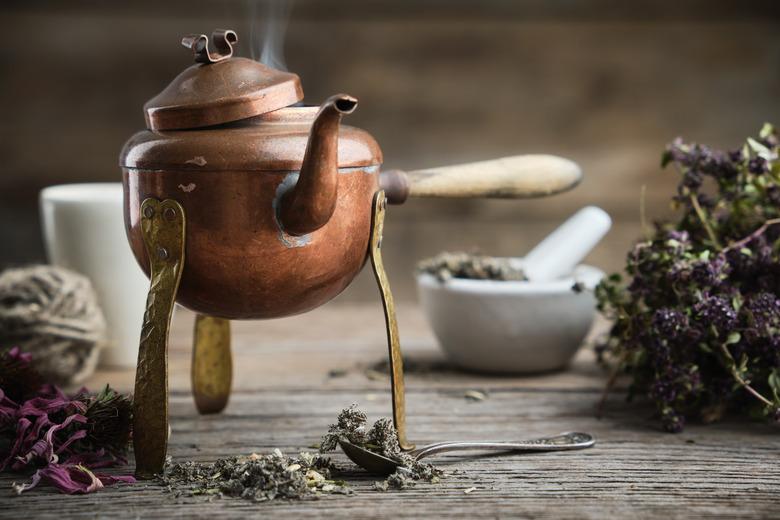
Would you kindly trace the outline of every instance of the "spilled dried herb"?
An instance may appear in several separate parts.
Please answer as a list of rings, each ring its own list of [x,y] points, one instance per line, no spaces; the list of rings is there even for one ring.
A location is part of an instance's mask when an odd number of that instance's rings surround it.
[[[615,322],[599,351],[602,360],[616,363],[615,376],[624,372],[632,378],[629,396],[644,395],[654,402],[665,430],[680,432],[689,416],[708,422],[717,419],[730,410],[776,421],[780,420],[780,167],[778,134],[771,125],[764,125],[757,138],[749,138],[744,146],[728,153],[677,139],[665,151],[661,166],[674,165],[681,176],[673,205],[681,211],[675,222],[657,224],[647,240],[640,242],[627,254],[627,283],[617,274],[606,279],[596,290],[600,309]]]
[[[453,278],[460,278],[505,281],[522,281],[527,279],[523,270],[509,258],[494,257],[460,252],[455,253],[443,252],[436,256],[420,261],[417,266],[418,272],[431,274],[443,282]]]
[[[264,455],[255,454],[220,459],[213,463],[188,462],[172,463],[169,457],[163,472],[157,479],[171,492],[177,495],[197,496],[236,497],[257,502],[266,502],[279,499],[290,500],[311,499],[327,494],[351,494],[352,490],[345,482],[331,479],[335,469],[330,459],[317,454],[302,452],[296,457],[286,456],[277,448],[273,453]]]
[[[335,451],[340,438],[400,462],[402,467],[383,481],[375,482],[372,488],[381,491],[410,488],[421,481],[432,483],[438,482],[443,472],[430,464],[418,462],[400,449],[396,431],[391,420],[384,418],[377,421],[368,429],[366,415],[353,405],[340,413],[335,424],[331,425],[319,446],[320,454],[304,452],[292,457],[285,455],[278,449],[267,455],[256,454],[224,458],[212,463],[191,461],[174,463],[169,456],[162,474],[157,477],[158,482],[176,496],[219,498],[234,497],[257,502],[268,502],[276,500],[301,500],[314,499],[327,495],[349,495],[355,492],[346,481],[335,478],[341,471],[322,453]]]
[[[443,475],[442,471],[430,464],[418,461],[413,457],[401,450],[395,428],[391,420],[387,418],[382,418],[378,420],[369,428],[366,414],[353,405],[340,413],[335,424],[331,425],[328,432],[323,438],[320,445],[320,452],[327,452],[334,451],[338,446],[339,440],[344,440],[399,462],[401,467],[384,481],[375,483],[374,489],[385,492],[389,489],[403,489],[414,486],[419,481],[434,483],[438,482]]]

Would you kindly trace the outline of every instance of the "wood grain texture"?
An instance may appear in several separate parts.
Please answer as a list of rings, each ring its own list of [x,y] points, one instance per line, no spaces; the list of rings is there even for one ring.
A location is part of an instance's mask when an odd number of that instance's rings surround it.
[[[459,198],[532,198],[555,194],[575,187],[582,179],[582,172],[577,164],[567,159],[549,155],[533,155],[529,154],[428,169],[406,172],[410,182],[410,197]]]
[[[419,367],[407,375],[407,406],[410,437],[419,444],[444,439],[519,439],[574,429],[593,433],[599,442],[595,448],[577,452],[465,458],[444,455],[435,460],[450,474],[438,485],[424,485],[402,492],[378,493],[370,489],[374,479],[360,474],[341,454],[335,457],[356,489],[353,497],[333,496],[314,501],[259,504],[230,499],[176,498],[151,482],[112,488],[90,496],[66,497],[43,489],[13,498],[9,486],[14,477],[0,476],[0,519],[37,518],[301,518],[633,518],[776,518],[780,485],[780,430],[772,426],[729,421],[709,426],[691,425],[680,435],[661,433],[647,408],[625,405],[622,393],[611,398],[604,417],[596,420],[593,412],[605,378],[594,364],[592,352],[584,349],[567,372],[522,378],[469,374],[447,368],[417,307],[406,305],[399,308],[399,323],[406,356]],[[303,316],[265,322],[236,322],[233,330],[237,390],[224,414],[199,417],[189,394],[189,353],[193,315],[179,311],[174,318],[171,342],[171,455],[178,460],[212,460],[222,456],[280,449],[289,452],[304,449],[318,440],[340,409],[356,401],[373,419],[390,414],[391,405],[387,378],[367,379],[363,368],[385,358],[381,304],[371,306],[332,305]],[[103,372],[93,376],[90,387],[110,379],[120,385],[133,373]],[[470,402],[463,397],[466,389],[480,389],[489,395],[484,401]],[[327,376],[332,368],[345,372],[340,378]],[[420,364],[434,369],[420,374]]]

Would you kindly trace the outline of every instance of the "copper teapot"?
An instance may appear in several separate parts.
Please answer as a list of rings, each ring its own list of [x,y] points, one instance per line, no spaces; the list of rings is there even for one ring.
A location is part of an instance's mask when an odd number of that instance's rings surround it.
[[[379,250],[386,202],[400,204],[409,196],[434,197],[491,197],[518,198],[548,195],[571,188],[581,179],[580,169],[571,161],[547,155],[521,156],[413,172],[381,171],[382,153],[375,139],[363,130],[339,124],[343,116],[355,111],[358,100],[346,94],[335,94],[318,107],[298,106],[304,96],[299,77],[232,54],[237,37],[233,31],[219,30],[212,33],[211,49],[206,35],[187,36],[181,42],[195,53],[195,62],[144,106],[147,128],[132,136],[121,151],[126,229],[132,250],[151,282],[140,347],[136,386],[135,448],[137,473],[143,477],[161,470],[167,435],[167,334],[174,301],[198,313],[192,374],[196,401],[201,412],[216,412],[226,405],[230,382],[229,320],[275,318],[305,312],[322,305],[343,291],[370,258],[380,285],[387,321],[393,371],[394,416],[402,444],[407,448],[403,426],[403,391],[399,349],[391,297]]]

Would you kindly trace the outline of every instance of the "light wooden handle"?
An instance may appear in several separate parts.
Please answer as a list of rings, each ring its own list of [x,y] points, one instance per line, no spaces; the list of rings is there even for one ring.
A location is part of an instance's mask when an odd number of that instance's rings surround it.
[[[409,182],[409,196],[415,197],[482,198],[526,198],[546,196],[574,188],[580,181],[583,176],[578,165],[570,160],[550,155],[520,155],[485,161],[406,172]]]

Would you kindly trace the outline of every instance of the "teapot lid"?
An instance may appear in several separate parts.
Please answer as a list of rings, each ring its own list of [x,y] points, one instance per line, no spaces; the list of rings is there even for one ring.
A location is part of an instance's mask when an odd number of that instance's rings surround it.
[[[144,105],[147,127],[152,130],[167,130],[197,128],[231,122],[274,111],[296,103],[303,99],[303,93],[299,78],[296,74],[277,70],[250,59],[233,56],[233,45],[239,40],[233,30],[215,30],[212,34],[212,43],[216,49],[210,51],[208,37],[202,34],[185,36],[181,43],[194,52],[196,64],[184,70],[161,92]]]

